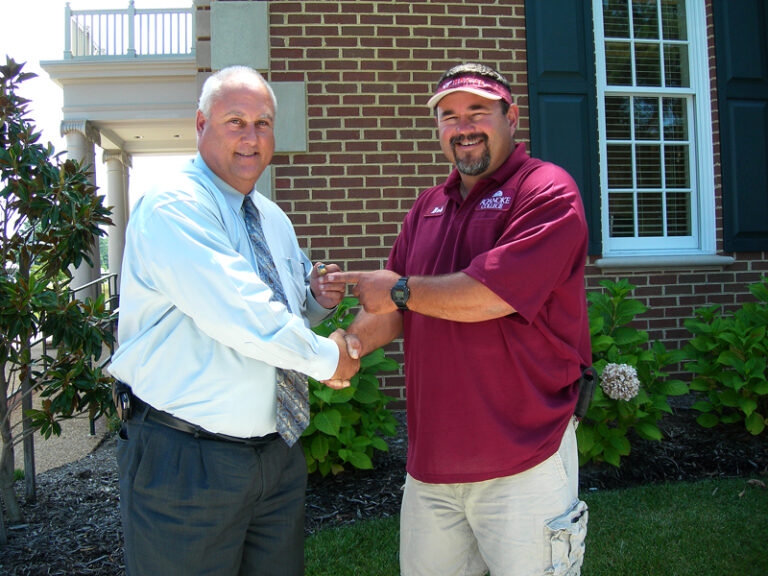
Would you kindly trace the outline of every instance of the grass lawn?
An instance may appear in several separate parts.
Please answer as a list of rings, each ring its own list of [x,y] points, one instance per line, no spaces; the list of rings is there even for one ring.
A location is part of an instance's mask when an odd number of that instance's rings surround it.
[[[708,480],[693,483],[675,483],[589,493],[582,496],[590,508],[589,529],[586,544],[586,558],[581,573],[586,576],[768,576],[768,490],[758,482],[749,483],[744,479]],[[325,530],[309,538],[306,547],[306,576],[398,576],[398,518],[386,518],[362,522],[343,528]]]

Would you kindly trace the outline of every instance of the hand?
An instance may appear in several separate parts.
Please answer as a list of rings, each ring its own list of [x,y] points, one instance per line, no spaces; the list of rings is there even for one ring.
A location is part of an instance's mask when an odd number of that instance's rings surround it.
[[[366,312],[373,314],[383,314],[395,311],[397,307],[391,298],[391,289],[400,277],[397,273],[387,270],[368,272],[339,272],[328,274],[328,281],[355,284],[352,289],[353,295],[357,297]]]
[[[339,348],[339,360],[335,374],[328,380],[322,382],[331,388],[338,389],[349,387],[351,377],[358,372],[360,365],[360,361],[356,356],[359,354],[352,348],[352,356],[349,352],[344,330],[338,329],[328,337],[335,342]]]
[[[361,358],[363,346],[361,341],[358,336],[354,334],[350,334],[346,333],[344,337],[346,343],[348,355],[352,358],[357,359]]]
[[[315,298],[318,303],[325,308],[331,309],[338,305],[344,296],[346,290],[346,286],[344,282],[334,281],[329,278],[330,273],[336,272],[340,272],[341,268],[336,264],[330,264],[326,265],[321,262],[317,262],[313,267],[310,276],[310,287]]]

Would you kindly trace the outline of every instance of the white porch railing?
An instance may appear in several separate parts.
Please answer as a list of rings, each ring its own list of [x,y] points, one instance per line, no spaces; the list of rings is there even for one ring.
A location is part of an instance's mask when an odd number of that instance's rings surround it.
[[[135,9],[133,0],[129,0],[128,8],[124,10],[72,10],[67,2],[65,9],[65,42],[64,59],[107,56],[114,57],[136,57],[182,55],[194,55],[195,37],[193,8],[167,9]]]

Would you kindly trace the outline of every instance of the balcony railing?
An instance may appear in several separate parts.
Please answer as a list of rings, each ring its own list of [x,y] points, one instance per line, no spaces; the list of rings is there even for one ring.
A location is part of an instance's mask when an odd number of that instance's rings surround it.
[[[133,0],[130,0],[127,10],[72,10],[67,2],[65,9],[65,44],[64,59],[100,57],[104,56],[128,58],[179,55],[194,55],[194,47],[195,37],[193,8],[167,9],[135,9]]]

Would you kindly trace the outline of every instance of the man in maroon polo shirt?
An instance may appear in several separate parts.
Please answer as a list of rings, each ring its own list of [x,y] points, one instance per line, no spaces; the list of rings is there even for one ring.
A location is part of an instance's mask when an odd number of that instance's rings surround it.
[[[528,156],[524,144],[513,142],[519,114],[506,80],[495,69],[468,63],[446,71],[427,105],[435,111],[442,151],[455,167],[444,183],[421,193],[405,220],[384,271],[328,274],[327,281],[350,281],[364,308],[347,331],[348,345],[362,354],[404,335],[409,447],[406,484],[401,513],[400,554],[402,575],[490,574],[521,576],[551,574],[578,575],[582,564],[587,518],[586,505],[578,499],[578,460],[573,413],[582,369],[592,363],[584,281],[588,230],[577,185],[562,168]]]

